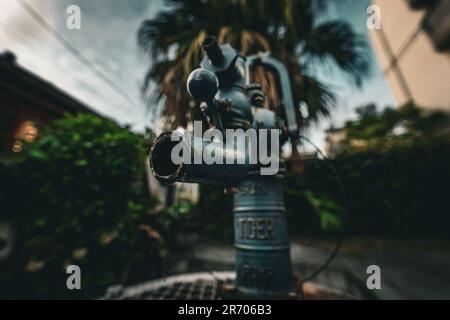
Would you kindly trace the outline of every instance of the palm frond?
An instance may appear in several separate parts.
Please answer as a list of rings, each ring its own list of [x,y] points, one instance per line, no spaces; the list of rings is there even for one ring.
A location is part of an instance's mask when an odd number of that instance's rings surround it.
[[[144,21],[139,29],[137,40],[142,51],[149,55],[153,63],[147,73],[142,87],[144,92],[151,96],[150,106],[164,100],[163,116],[172,122],[172,126],[183,125],[196,114],[191,113],[197,109],[187,108],[190,99],[185,89],[185,82],[191,70],[197,67],[202,56],[200,45],[204,37],[209,34],[217,35],[220,43],[229,43],[245,55],[269,50],[286,64],[290,74],[295,101],[306,101],[310,107],[310,121],[316,121],[321,117],[328,116],[336,104],[335,96],[330,88],[304,72],[304,68],[300,63],[297,50],[301,47],[300,54],[315,62],[331,61],[351,76],[358,86],[368,72],[368,64],[365,58],[365,44],[361,37],[345,22],[331,21],[316,25],[317,17],[328,9],[330,4],[343,3],[348,0],[289,0],[271,1],[249,0],[166,0],[168,9],[158,14],[153,19]],[[261,83],[267,96],[268,106],[276,110],[280,103],[273,74],[261,68],[257,68],[253,73],[254,81]],[[151,83],[157,84],[150,95],[148,92]]]
[[[367,50],[366,44],[362,37],[353,31],[352,27],[348,23],[340,21],[328,21],[314,28],[304,43],[303,52],[311,59],[323,61],[330,58],[344,71],[350,75],[358,86],[361,85],[363,77],[367,75],[369,71],[369,65],[366,58]]]

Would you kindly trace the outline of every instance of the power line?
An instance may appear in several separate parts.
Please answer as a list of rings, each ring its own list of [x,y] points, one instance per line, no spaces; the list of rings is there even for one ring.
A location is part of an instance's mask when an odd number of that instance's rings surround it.
[[[0,21],[0,26],[4,32],[16,40],[17,40],[21,43],[18,45],[22,45],[27,48],[32,50],[34,54],[34,56],[38,55],[43,61],[47,61],[49,57],[45,54],[43,53],[42,48],[42,47],[35,46],[32,42],[29,41],[18,32],[9,26],[4,23]],[[127,110],[131,110],[129,106],[125,106]],[[97,111],[101,112],[101,111],[97,109]]]
[[[403,56],[411,47],[417,39],[420,34],[422,31],[422,26],[420,23],[411,33],[405,42],[403,43],[398,52],[395,56],[393,56],[389,65],[386,69],[385,71],[386,73],[396,66]]]
[[[69,42],[55,29],[46,21],[44,17],[39,14],[33,7],[24,0],[17,0],[18,4],[42,27],[50,34],[70,53],[81,63],[88,68],[97,76],[113,89],[116,93],[122,96],[127,102],[136,107],[141,103],[136,101],[102,71],[98,67],[93,64],[75,47]]]
[[[379,38],[381,42],[382,47],[385,53],[389,55],[390,59],[393,63],[393,69],[398,81],[402,91],[408,101],[410,102],[414,101],[412,93],[404,76],[402,70],[399,66],[398,61],[386,35],[383,28],[377,31],[380,31],[375,33]],[[384,71],[386,75],[391,70],[389,69]]]

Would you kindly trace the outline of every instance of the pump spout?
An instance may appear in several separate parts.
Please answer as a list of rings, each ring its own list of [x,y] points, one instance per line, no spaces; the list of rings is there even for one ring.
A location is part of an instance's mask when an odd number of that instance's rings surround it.
[[[218,142],[212,142],[209,140],[184,134],[178,131],[168,131],[161,134],[152,145],[149,160],[151,170],[154,176],[162,183],[169,184],[176,182],[199,183],[203,183],[227,185],[234,185],[245,179],[253,167],[250,163],[248,153],[245,149],[245,144],[235,143],[231,146]],[[223,159],[218,161],[214,159]]]
[[[224,55],[215,37],[213,36],[210,36],[206,37],[202,44],[202,47],[208,57],[211,61],[213,65],[217,66],[221,66],[223,64],[224,60]]]

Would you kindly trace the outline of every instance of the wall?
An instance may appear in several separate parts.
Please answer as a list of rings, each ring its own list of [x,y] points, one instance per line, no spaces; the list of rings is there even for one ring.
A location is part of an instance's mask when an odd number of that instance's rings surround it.
[[[379,6],[381,11],[382,30],[371,30],[370,35],[372,45],[382,68],[386,71],[386,76],[398,105],[402,105],[412,99],[416,104],[428,109],[443,109],[450,112],[450,52],[440,53],[436,51],[430,38],[420,26],[426,11],[421,10],[411,10],[406,0],[374,0],[373,4]],[[390,67],[393,55],[398,60],[398,66]]]

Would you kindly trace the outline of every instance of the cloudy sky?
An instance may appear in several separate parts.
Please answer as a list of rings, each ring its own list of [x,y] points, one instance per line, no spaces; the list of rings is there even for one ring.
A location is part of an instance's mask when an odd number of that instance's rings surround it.
[[[141,98],[139,89],[145,70],[150,62],[138,49],[136,42],[136,33],[142,21],[152,17],[163,7],[163,0],[27,0],[39,13],[92,63],[123,89],[130,98],[126,99],[101,80],[88,68],[75,59],[71,54],[37,23],[20,7],[16,0],[0,0],[0,51],[9,50],[15,52],[19,64],[58,86],[102,114],[107,115],[122,124],[129,124],[136,130],[141,130],[147,126],[152,127],[150,117]],[[373,73],[361,89],[354,88],[347,78],[332,68],[316,68],[317,76],[337,90],[339,98],[338,108],[329,120],[323,121],[316,127],[309,130],[308,134],[321,148],[324,143],[324,129],[331,125],[338,126],[354,116],[355,107],[375,101],[380,107],[394,104],[394,100],[376,60],[372,52],[369,52]],[[367,17],[366,10],[369,0],[352,0],[350,5],[330,10],[327,17],[344,19],[351,23],[357,31],[367,36],[366,21]],[[81,9],[81,30],[67,30],[66,25],[67,14],[66,10],[69,5],[78,5]]]

